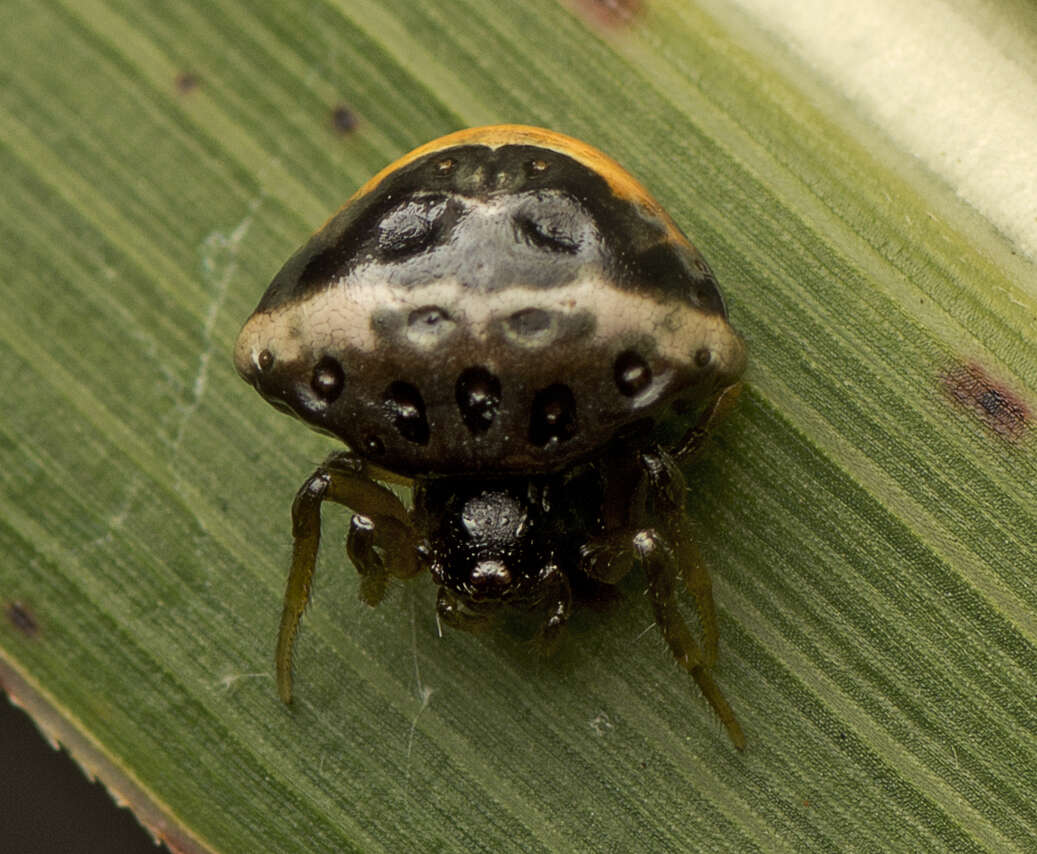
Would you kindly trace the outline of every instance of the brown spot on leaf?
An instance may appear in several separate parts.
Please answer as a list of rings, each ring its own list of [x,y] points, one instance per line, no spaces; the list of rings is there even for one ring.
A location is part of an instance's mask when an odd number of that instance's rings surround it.
[[[984,425],[1006,440],[1017,441],[1023,437],[1030,423],[1031,413],[1025,402],[1015,393],[989,376],[984,369],[973,362],[948,370],[941,378],[943,389],[951,400],[977,417]]]
[[[345,104],[339,104],[333,108],[331,116],[331,122],[333,130],[342,135],[346,135],[355,131],[358,126],[359,121],[356,113]]]
[[[200,86],[200,78],[194,72],[188,71],[182,71],[175,77],[175,86],[178,93],[182,95],[188,95]]]
[[[624,28],[632,25],[644,10],[644,0],[570,0],[570,5],[581,15],[598,25],[612,29]]]
[[[39,632],[39,626],[33,614],[25,604],[17,601],[13,601],[7,604],[5,611],[9,620],[14,627],[23,634],[29,637],[36,637]]]

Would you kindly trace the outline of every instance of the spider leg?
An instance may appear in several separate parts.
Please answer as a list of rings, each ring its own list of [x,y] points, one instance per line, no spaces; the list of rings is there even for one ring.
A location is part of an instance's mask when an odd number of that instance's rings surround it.
[[[646,528],[634,537],[634,548],[642,560],[649,583],[649,590],[655,619],[677,663],[690,674],[726,729],[736,749],[744,750],[745,738],[730,706],[713,679],[705,653],[690,631],[677,606],[676,595],[676,583],[679,570],[676,549],[656,529]]]
[[[620,445],[605,459],[602,468],[604,478],[600,530],[581,547],[579,569],[592,579],[607,584],[614,585],[627,575],[633,565],[632,538],[639,528],[639,522],[645,515],[646,481],[635,453]]]
[[[633,540],[653,515],[664,514],[665,522],[672,526],[683,521],[685,483],[679,469],[671,456],[660,450],[650,453],[619,446],[605,461],[600,531],[581,548],[580,569],[592,579],[608,584],[617,584],[632,568],[635,555]],[[676,531],[670,531],[670,539],[677,541]],[[655,506],[649,511],[649,501]]]
[[[706,664],[711,667],[715,662],[717,653],[718,631],[710,576],[691,534],[690,527],[683,512],[683,494],[678,505],[672,508],[671,525],[679,529],[672,534],[679,550],[679,563],[686,587],[695,601],[701,627]],[[659,455],[671,462],[676,461],[687,462],[699,454],[709,436],[730,412],[740,395],[743,384],[737,381],[720,389],[709,402],[698,419],[669,453]]]
[[[687,516],[684,511],[686,484],[674,457],[659,448],[653,452],[642,452],[641,461],[654,494],[655,516],[660,523],[667,539],[675,548],[677,572],[694,600],[700,629],[705,664],[711,668],[717,659],[718,629],[710,575],[697,546]]]
[[[694,600],[701,634],[701,639],[704,662],[707,667],[712,667],[716,663],[718,644],[718,625],[710,575],[694,539],[687,519],[682,512],[675,521],[675,540],[679,573],[682,577],[686,588]]]
[[[385,565],[375,551],[375,547],[383,547],[392,575],[407,575],[418,571],[416,548],[417,537],[406,510],[395,494],[371,479],[362,460],[348,453],[335,453],[328,457],[304,483],[297,493],[292,508],[293,556],[285,593],[275,658],[277,682],[280,697],[286,703],[292,702],[292,652],[302,615],[310,598],[321,534],[321,507],[324,501],[333,501],[357,511],[363,521],[352,528],[347,545],[361,575],[361,596],[370,604],[376,604],[384,589],[386,572]]]
[[[730,412],[740,395],[743,383],[735,382],[718,390],[708,403],[697,420],[670,451],[673,458],[682,462],[688,462],[700,453],[709,436]]]
[[[563,635],[572,609],[572,594],[568,578],[558,565],[552,562],[546,565],[540,572],[540,585],[545,594],[543,600],[545,607],[546,617],[540,633],[540,643],[542,652],[546,655],[550,655],[556,650]]]
[[[644,567],[649,585],[649,593],[655,619],[677,663],[690,674],[725,727],[735,747],[744,749],[745,738],[729,704],[712,678],[711,669],[717,658],[718,628],[710,576],[696,546],[684,510],[686,484],[674,457],[660,448],[644,451],[628,451],[625,458],[634,460],[632,472],[621,451],[606,462],[601,532],[582,549],[580,569],[591,577],[607,583],[618,582],[636,557]],[[677,588],[684,585],[694,600],[701,637],[697,639],[680,613],[677,601]],[[707,414],[700,423],[713,423],[715,417]],[[714,413],[720,404],[715,400],[709,411]]]
[[[347,553],[361,578],[360,599],[372,607],[377,605],[383,598],[388,577],[408,578],[420,572],[423,567],[419,562],[414,548],[414,535],[410,525],[390,516],[369,516],[357,514],[352,517],[347,538]]]
[[[582,546],[580,557],[580,569],[591,578],[602,583],[612,585],[617,583],[625,577],[633,566],[633,553],[631,547],[632,529],[624,528],[597,535]]]
[[[437,593],[436,610],[438,619],[452,628],[474,633],[480,632],[489,626],[493,618],[493,608],[488,608],[484,610],[445,587],[440,587]]]

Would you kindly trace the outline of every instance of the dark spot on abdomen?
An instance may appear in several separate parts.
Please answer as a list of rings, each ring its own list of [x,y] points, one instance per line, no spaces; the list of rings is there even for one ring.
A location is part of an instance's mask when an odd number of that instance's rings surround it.
[[[499,408],[501,400],[501,384],[499,379],[488,370],[480,366],[465,369],[458,378],[455,389],[456,398],[463,422],[470,432],[477,434],[485,432],[492,424]]]
[[[563,442],[573,437],[577,431],[576,402],[572,391],[567,385],[556,383],[537,392],[534,397],[530,425],[530,442],[537,447],[544,447],[553,442]]]
[[[386,214],[378,224],[376,248],[379,257],[385,260],[397,261],[420,254],[438,243],[442,238],[446,229],[447,199],[438,196],[407,200]]]
[[[615,384],[620,393],[627,397],[634,397],[648,388],[652,381],[652,372],[647,362],[640,354],[633,350],[628,350],[619,354],[614,362],[613,371]]]
[[[520,238],[529,244],[537,248],[551,253],[574,254],[579,250],[579,245],[569,229],[564,228],[564,223],[541,220],[525,215],[517,215],[514,220],[516,229]]]
[[[429,305],[415,309],[409,313],[406,326],[406,335],[411,342],[420,346],[429,346],[437,344],[444,340],[457,327],[456,323],[445,309],[438,306]]]
[[[338,398],[344,388],[344,373],[340,362],[332,357],[326,355],[315,366],[311,380],[311,386],[317,397],[327,403],[332,402]]]
[[[552,315],[546,310],[535,308],[528,308],[516,312],[509,316],[505,321],[507,328],[518,337],[526,338],[535,336],[550,329],[552,322]]]
[[[402,381],[395,381],[386,389],[383,399],[385,409],[397,431],[406,439],[417,444],[424,445],[428,443],[430,433],[424,401],[418,389],[412,384]]]

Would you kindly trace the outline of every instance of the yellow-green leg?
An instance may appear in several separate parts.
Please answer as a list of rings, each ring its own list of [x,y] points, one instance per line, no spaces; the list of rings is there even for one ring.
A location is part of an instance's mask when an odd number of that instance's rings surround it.
[[[647,529],[636,536],[634,546],[643,563],[649,583],[649,590],[655,619],[677,663],[690,674],[725,728],[736,749],[743,750],[745,746],[744,734],[729,704],[712,677],[709,657],[693,636],[678,609],[676,597],[676,577],[680,572],[674,548],[654,530]]]
[[[302,615],[309,600],[320,541],[321,527],[321,506],[325,500],[350,507],[362,517],[362,522],[351,529],[349,548],[361,576],[361,596],[371,604],[376,604],[384,588],[386,573],[407,576],[417,572],[416,535],[401,502],[391,491],[369,479],[363,462],[347,453],[337,453],[328,457],[306,481],[296,495],[292,509],[293,556],[286,588],[275,657],[276,675],[279,695],[285,703],[290,703],[292,696],[292,652]],[[385,562],[375,553],[375,547],[381,547],[385,555]]]
[[[712,677],[711,670],[717,658],[718,628],[709,572],[697,549],[684,510],[685,481],[673,457],[659,449],[638,454],[638,474],[632,478],[625,470],[620,478],[607,472],[603,530],[583,548],[580,569],[596,580],[611,584],[618,582],[636,558],[644,565],[655,620],[678,664],[690,674],[725,727],[733,744],[744,750],[745,738],[732,710]],[[681,580],[694,600],[701,636],[697,640],[678,609],[676,589]],[[612,482],[625,484],[623,490],[611,491],[608,487],[610,477]],[[711,416],[705,415],[699,424],[714,423]]]

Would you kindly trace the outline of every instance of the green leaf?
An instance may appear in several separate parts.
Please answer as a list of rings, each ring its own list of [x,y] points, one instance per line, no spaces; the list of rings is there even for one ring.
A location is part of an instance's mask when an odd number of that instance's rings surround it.
[[[1037,75],[1035,14],[1025,2],[929,1],[966,49],[957,55],[930,23],[884,10],[859,31],[760,1],[590,3],[400,0],[277,3],[8,0],[0,14],[0,235],[0,382],[7,399],[0,425],[0,675],[8,692],[177,850],[230,851],[1027,851],[1035,836],[1037,456],[1033,424],[1037,387],[1033,134],[1004,138],[1004,116],[1027,116]],[[714,577],[722,634],[716,677],[740,718],[749,748],[736,753],[658,637],[636,578],[618,608],[580,615],[561,654],[541,661],[515,629],[478,637],[436,630],[430,579],[396,585],[378,610],[362,606],[343,550],[346,514],[329,512],[317,588],[297,647],[294,707],[277,701],[271,659],[290,547],[288,507],[295,488],[333,445],[278,414],[235,376],[229,357],[235,333],[282,262],[366,177],[415,145],[462,126],[504,121],[540,124],[580,137],[613,155],[648,185],[713,265],[751,353],[747,392],[700,464],[689,470],[690,512]],[[967,97],[983,47],[987,115]]]

